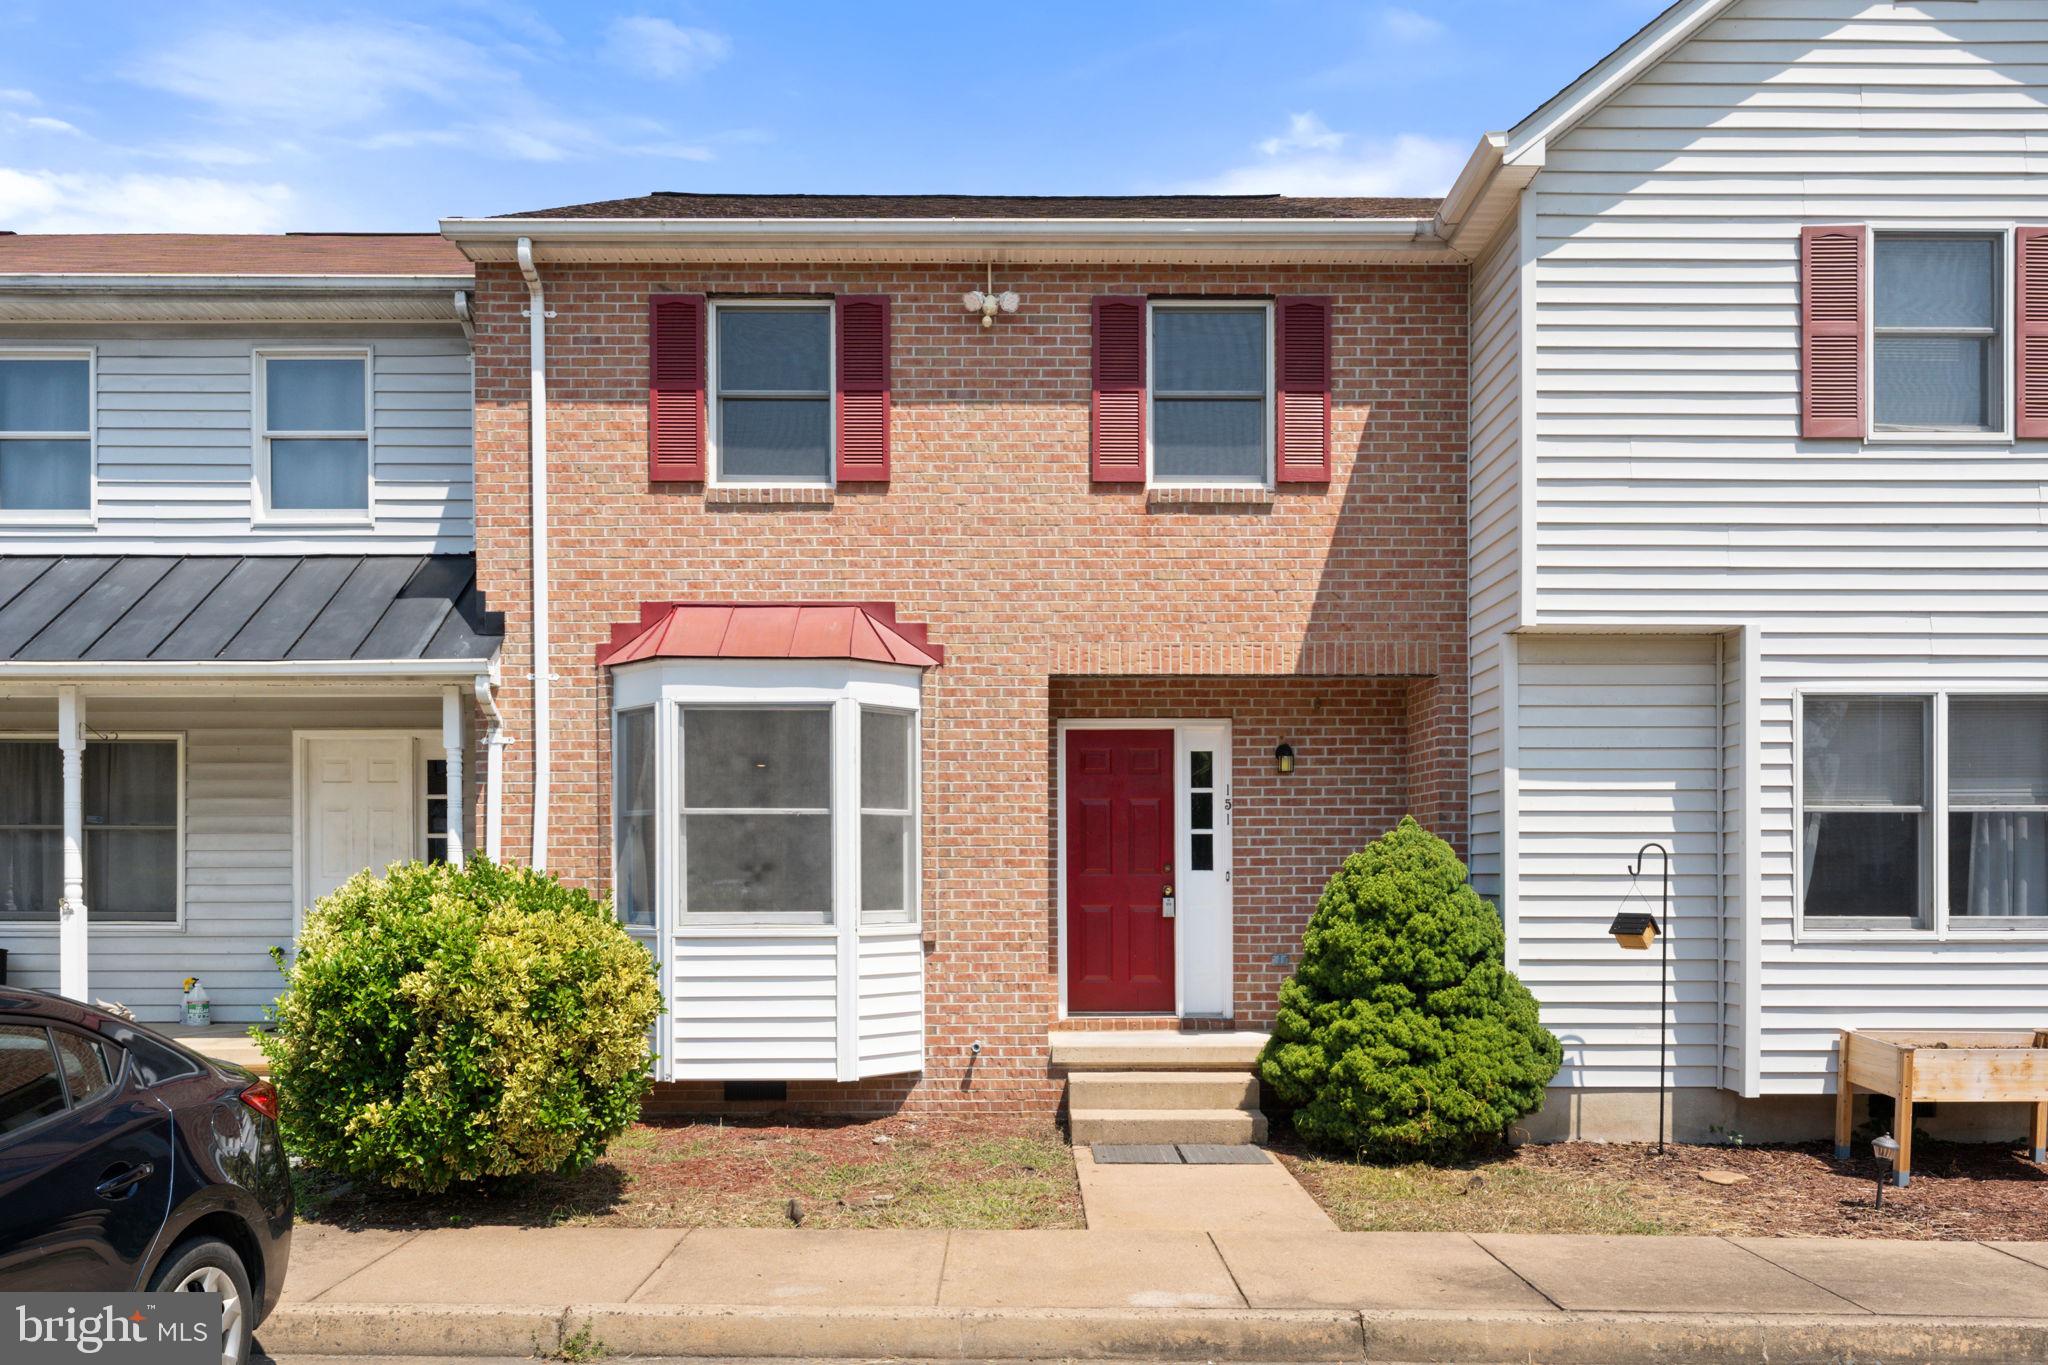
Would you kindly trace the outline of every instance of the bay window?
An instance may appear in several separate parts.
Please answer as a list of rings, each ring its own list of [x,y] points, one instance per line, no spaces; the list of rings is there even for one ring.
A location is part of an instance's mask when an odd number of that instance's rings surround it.
[[[1912,695],[1806,695],[1801,697],[1799,890],[1803,924],[1810,930],[2048,931],[2048,696],[1936,692]]]
[[[817,923],[831,922],[833,906],[832,714],[828,707],[771,709],[684,706],[680,715],[682,760],[680,858],[684,872],[679,912],[690,918]]]

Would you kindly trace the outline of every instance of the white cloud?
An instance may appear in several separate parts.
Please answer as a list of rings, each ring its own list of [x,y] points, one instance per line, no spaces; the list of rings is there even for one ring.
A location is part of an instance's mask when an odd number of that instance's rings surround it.
[[[15,131],[83,136],[81,130],[71,123],[53,117],[36,115],[21,115],[8,111],[0,111],[0,126]]]
[[[1405,42],[1426,42],[1442,36],[1446,29],[1443,23],[1434,17],[1406,8],[1395,6],[1382,11],[1380,17],[1381,24],[1392,37]]]
[[[474,84],[505,79],[472,45],[416,25],[365,21],[317,23],[300,26],[225,26],[194,32],[142,59],[130,73],[139,83],[199,102],[232,119],[285,123],[299,129],[339,127],[368,121],[408,98],[446,106],[475,94]]]
[[[1398,196],[1442,194],[1465,160],[1465,150],[1453,141],[1406,132],[1390,137],[1360,137],[1332,130],[1313,113],[1291,115],[1287,131],[1258,143],[1259,160],[1229,169],[1188,187],[1195,192],[1231,194],[1276,193],[1310,196]]]
[[[33,92],[23,88],[0,88],[0,103],[28,106],[36,106],[41,102]]]
[[[271,232],[283,230],[294,195],[286,185],[231,182],[212,178],[131,174],[116,175],[0,169],[0,221],[22,232]]]
[[[615,18],[608,29],[605,51],[610,60],[627,70],[657,79],[676,80],[694,77],[723,61],[730,53],[730,44],[722,34],[710,30],[681,26],[668,19],[645,16]]]
[[[1288,130],[1283,134],[1263,140],[1257,144],[1259,151],[1268,158],[1292,153],[1316,151],[1334,152],[1340,149],[1345,135],[1333,131],[1314,113],[1290,114]]]

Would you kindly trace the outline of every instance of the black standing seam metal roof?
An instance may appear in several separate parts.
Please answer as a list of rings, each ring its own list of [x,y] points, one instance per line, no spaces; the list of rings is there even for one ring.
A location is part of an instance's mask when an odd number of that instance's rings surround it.
[[[489,612],[476,584],[474,555],[180,556],[0,556],[0,661],[100,662],[443,660],[488,658],[503,640],[503,616]]]

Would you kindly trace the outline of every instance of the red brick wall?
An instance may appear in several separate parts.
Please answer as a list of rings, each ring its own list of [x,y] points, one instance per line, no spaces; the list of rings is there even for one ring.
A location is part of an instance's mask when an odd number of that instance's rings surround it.
[[[1411,807],[1462,849],[1465,823],[1464,430],[1465,273],[1458,267],[1277,268],[1252,271],[1027,268],[998,272],[1024,308],[985,332],[957,301],[982,275],[970,267],[542,267],[548,291],[555,744],[549,864],[570,878],[599,885],[609,865],[605,681],[591,662],[594,646],[649,598],[890,600],[949,652],[925,683],[924,896],[929,919],[927,1068],[922,1081],[805,1093],[814,1106],[940,1104],[1009,1110],[1049,1108],[1060,1087],[1046,1072],[1046,1028],[1058,1010],[1051,880],[1049,729],[1061,705],[1240,709],[1239,773],[1257,785],[1252,757],[1294,726],[1304,768],[1238,836],[1237,859],[1258,887],[1240,890],[1239,1009],[1262,1020],[1282,968],[1258,966],[1291,943],[1335,857]],[[894,481],[842,490],[824,506],[722,502],[700,485],[648,486],[645,475],[645,298],[666,293],[886,293],[893,297]],[[1089,299],[1105,293],[1334,295],[1334,483],[1284,486],[1266,501],[1194,508],[1151,506],[1143,487],[1091,485],[1088,476]],[[525,291],[512,267],[480,267],[477,294],[478,548],[481,585],[507,618],[502,705],[516,742],[506,755],[506,856],[526,856],[532,795]],[[966,1048],[978,1039],[984,1050],[969,1076]]]

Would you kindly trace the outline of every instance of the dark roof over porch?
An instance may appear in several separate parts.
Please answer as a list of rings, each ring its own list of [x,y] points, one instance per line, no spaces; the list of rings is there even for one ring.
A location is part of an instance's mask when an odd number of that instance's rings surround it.
[[[503,640],[502,616],[489,612],[477,587],[474,555],[12,556],[0,558],[0,662],[311,662],[487,659]]]

